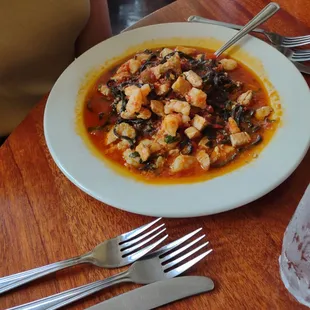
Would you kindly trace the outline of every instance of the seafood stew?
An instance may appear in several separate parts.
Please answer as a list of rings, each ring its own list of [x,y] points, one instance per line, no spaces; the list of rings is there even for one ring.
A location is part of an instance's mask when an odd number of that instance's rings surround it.
[[[86,96],[83,113],[84,121],[90,139],[94,145],[105,157],[147,180],[158,179],[164,180],[206,176],[215,169],[221,169],[222,173],[228,172],[233,162],[241,159],[246,163],[251,158],[258,156],[257,147],[274,132],[278,124],[273,118],[273,110],[270,104],[267,92],[259,79],[250,69],[233,59],[225,57],[215,60],[212,51],[200,48],[176,46],[138,52],[117,65],[104,71]]]

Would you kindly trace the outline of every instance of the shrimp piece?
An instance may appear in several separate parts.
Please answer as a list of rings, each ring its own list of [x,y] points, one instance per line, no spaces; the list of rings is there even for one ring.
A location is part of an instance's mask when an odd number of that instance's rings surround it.
[[[208,154],[203,150],[200,150],[196,155],[196,157],[201,166],[204,170],[209,170],[210,166],[210,158]]]
[[[241,105],[245,106],[249,105],[251,100],[253,96],[253,92],[252,90],[248,90],[248,91],[242,94],[238,97],[237,102],[238,103]]]
[[[170,114],[166,116],[165,117],[163,121],[163,128],[166,133],[171,136],[175,137],[178,129],[181,122],[181,118],[179,115],[175,114]]]
[[[187,80],[193,87],[200,88],[202,87],[202,82],[203,84],[202,78],[197,74],[193,71],[191,70],[183,73]]]
[[[152,140],[148,139],[144,139],[143,141],[142,139],[138,145],[137,144],[136,151],[139,153],[142,160],[142,161],[146,161],[150,156],[152,154],[161,150],[161,146],[156,142]]]
[[[146,98],[151,91],[151,88],[149,84],[144,84],[140,89],[142,93],[143,97],[144,97]]]
[[[98,86],[98,90],[101,94],[109,99],[111,99],[112,95],[112,92],[110,88],[107,88],[109,87],[105,84],[101,84]]]
[[[160,53],[160,57],[164,58],[164,57],[173,52],[173,50],[168,48],[164,48]]]
[[[163,167],[165,162],[165,158],[162,156],[160,156],[156,159],[155,164],[155,169],[159,169]]]
[[[229,71],[236,69],[238,65],[236,61],[232,59],[222,59],[221,61],[220,59],[220,64],[222,64],[222,65],[224,69],[224,70]]]
[[[181,66],[180,58],[178,54],[175,54],[167,60],[168,61],[161,65],[160,66],[160,73],[163,74],[167,72],[168,70],[172,70],[179,74],[181,74],[182,73]]]
[[[117,69],[116,74],[122,73],[124,72],[129,73],[129,61],[127,61],[124,63]]]
[[[135,91],[138,89],[139,89],[139,87],[135,85],[131,85],[129,86],[128,86],[124,89],[125,95],[129,98],[134,92]]]
[[[188,93],[186,96],[186,100],[193,106],[198,107],[202,109],[205,109],[207,105],[207,94],[201,90],[194,87],[188,92]]]
[[[136,150],[140,155],[141,160],[144,162],[149,158],[151,154],[150,149],[148,145],[143,144],[143,142],[140,142],[138,146],[137,145]]]
[[[120,82],[122,82],[130,78],[131,76],[129,72],[119,72],[121,73],[116,73],[115,75],[111,77],[111,79],[119,83]]]
[[[149,109],[142,107],[138,113],[137,116],[138,119],[147,119],[151,118],[152,113],[151,112]]]
[[[139,62],[143,63],[147,60],[149,59],[150,55],[146,53],[142,53],[135,55],[135,59],[141,61]]]
[[[120,114],[121,118],[129,120],[132,119],[136,119],[137,117],[137,115],[135,114],[130,113],[127,111],[124,111],[120,112]]]
[[[150,70],[153,75],[155,79],[155,80],[159,80],[161,76],[162,72],[162,66],[164,65],[160,65],[150,68]]]
[[[128,149],[124,151],[123,156],[124,160],[126,161],[126,165],[130,165],[135,167],[137,168],[141,166],[139,153],[131,150],[129,149]]]
[[[169,114],[173,112],[182,113],[180,114],[187,115],[187,117],[190,113],[190,106],[188,102],[184,101],[175,100],[171,100],[164,106],[164,110],[165,114]]]
[[[134,139],[136,136],[136,132],[134,128],[130,125],[124,122],[122,122],[116,126],[116,131],[118,135],[123,136],[129,137],[130,139]]]
[[[251,138],[248,133],[244,132],[238,132],[240,133],[235,133],[230,135],[230,137],[231,143],[233,147],[240,146],[242,146],[249,143],[251,140]]]
[[[264,106],[260,108],[255,111],[255,118],[259,120],[263,120],[273,112],[273,109],[269,106]]]
[[[117,113],[121,113],[122,107],[122,101],[119,101],[116,105],[116,109]]]
[[[224,163],[226,162],[236,154],[236,150],[234,147],[226,145],[217,145],[213,150],[210,156],[211,163],[216,163],[214,162],[220,163]]]
[[[130,73],[133,74],[137,73],[139,69],[141,66],[141,61],[136,59],[130,59],[128,64],[128,68]]]
[[[211,150],[210,149],[210,146],[209,148],[208,144],[210,140],[209,141],[208,136],[207,138],[206,136],[202,138],[198,144],[199,148],[203,149],[207,151]]]
[[[171,82],[167,82],[162,84],[157,83],[154,85],[155,89],[155,93],[159,96],[161,96],[167,94],[170,89],[171,84],[169,83]]]
[[[231,117],[229,117],[228,122],[228,128],[231,134],[239,133],[240,131],[239,127],[238,126],[236,121]]]
[[[123,141],[118,142],[117,147],[119,150],[124,151],[129,148],[130,148],[130,144],[129,141],[125,140],[121,140]]]
[[[143,98],[141,90],[139,88],[132,90],[132,91],[126,106],[126,110],[128,113],[133,114],[140,111],[143,103]]]
[[[162,101],[155,100],[151,100],[151,105],[150,103],[151,109],[152,111],[159,116],[164,116],[164,105]]]
[[[114,127],[112,127],[109,131],[106,138],[106,145],[108,145],[116,141],[117,139],[118,141],[118,137],[114,134]]]
[[[194,156],[184,155],[180,154],[182,155],[177,156],[171,165],[170,170],[175,173],[178,172],[192,168],[192,167],[197,161],[197,160]]]
[[[191,126],[189,124],[191,119],[190,118],[188,115],[182,115],[184,114],[181,115],[182,119],[182,124],[187,127]]]
[[[174,49],[177,51],[183,52],[184,53],[188,55],[191,55],[196,53],[198,51],[194,48],[185,47],[181,46],[178,46]]]

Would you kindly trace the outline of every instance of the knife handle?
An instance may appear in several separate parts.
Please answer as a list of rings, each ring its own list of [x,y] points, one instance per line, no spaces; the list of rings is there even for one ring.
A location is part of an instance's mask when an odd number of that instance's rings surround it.
[[[213,20],[205,18],[198,16],[192,15],[194,16],[190,16],[188,19],[189,22],[194,22],[210,24],[215,25],[226,27],[234,29],[239,30],[243,28],[243,26],[229,23],[217,21],[218,20]],[[265,33],[265,30],[258,28],[256,28],[252,30],[252,32],[263,33]]]
[[[123,272],[105,279],[106,280],[101,280],[84,285],[53,295],[25,304],[8,309],[9,310],[44,310],[48,309],[51,310],[58,309],[73,302],[81,299],[103,289],[114,285],[123,282],[131,282],[129,276],[128,271]]]

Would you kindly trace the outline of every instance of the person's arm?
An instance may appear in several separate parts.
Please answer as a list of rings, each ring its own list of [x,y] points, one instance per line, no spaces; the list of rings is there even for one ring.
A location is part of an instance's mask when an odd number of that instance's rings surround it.
[[[76,57],[80,55],[93,46],[102,41],[108,38],[112,35],[107,0],[90,0],[90,16],[88,21],[85,27],[78,38],[76,42],[76,48],[75,46],[76,52]]]

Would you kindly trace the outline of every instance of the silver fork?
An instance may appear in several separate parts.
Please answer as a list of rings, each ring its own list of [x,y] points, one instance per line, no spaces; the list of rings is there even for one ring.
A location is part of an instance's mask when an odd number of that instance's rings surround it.
[[[275,43],[269,38],[270,40],[273,44],[275,48],[279,50],[282,53],[290,60],[294,62],[302,62],[309,61],[310,59],[310,50],[293,50],[287,47],[284,47],[277,44],[279,43]],[[228,23],[211,20],[197,16],[190,16],[187,21],[195,22],[199,22],[218,25],[235,29],[241,29],[242,27],[243,26]],[[267,36],[268,33],[261,29],[255,29],[254,31],[263,33]],[[310,43],[310,36],[306,36],[304,37],[309,37],[308,43]],[[290,45],[293,46],[300,46],[298,45]],[[284,37],[282,38],[287,38],[288,40],[288,37]],[[278,36],[280,35],[274,34]],[[299,38],[301,37],[297,37],[295,38]],[[300,44],[303,45],[305,44]]]
[[[293,47],[302,46],[308,44],[310,44],[310,35],[291,37],[283,36],[276,33],[266,31],[262,29],[258,28],[251,30],[254,32],[264,34],[269,40],[272,44],[290,48]],[[209,19],[198,16],[190,16],[188,19],[189,22],[197,22],[210,24],[222,26],[227,27],[238,30],[240,30],[243,26],[238,25]]]
[[[192,255],[206,246],[209,242],[204,243],[194,248],[193,246],[206,236],[202,235],[189,243],[173,251],[172,250],[179,246],[199,232],[200,228],[167,245],[152,253],[150,253],[134,263],[128,270],[103,280],[98,281],[72,289],[26,304],[12,308],[10,310],[54,310],[81,299],[110,286],[124,282],[130,282],[140,284],[146,284],[170,278],[176,277],[198,262],[213,251],[212,249],[208,250],[186,262],[181,264],[180,263]],[[184,252],[183,256],[179,256],[179,255]],[[192,250],[185,251],[192,248]]]
[[[309,61],[310,59],[310,50],[293,50],[289,48],[281,47],[276,46],[277,49],[282,53],[289,59],[294,62],[300,62]]]
[[[164,224],[159,225],[151,230],[146,232],[144,232],[162,219],[160,217],[154,221],[131,231],[97,245],[93,250],[80,256],[59,262],[54,263],[12,275],[0,278],[0,293],[3,293],[49,274],[65,268],[84,263],[89,263],[100,267],[111,268],[121,267],[132,263],[146,254],[156,247],[161,242],[165,239],[168,235],[153,243],[150,243],[153,239],[160,235],[165,231]]]

